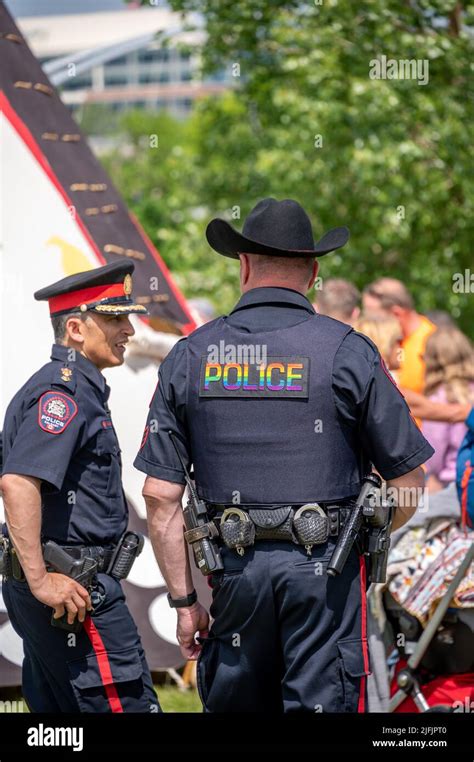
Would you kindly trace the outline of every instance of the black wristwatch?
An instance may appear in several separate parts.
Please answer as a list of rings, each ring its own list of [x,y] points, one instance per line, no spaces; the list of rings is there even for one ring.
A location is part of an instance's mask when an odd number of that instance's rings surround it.
[[[178,608],[187,607],[193,605],[197,600],[197,594],[194,589],[190,594],[184,597],[176,599],[173,599],[169,593],[167,596],[169,604],[171,608]]]

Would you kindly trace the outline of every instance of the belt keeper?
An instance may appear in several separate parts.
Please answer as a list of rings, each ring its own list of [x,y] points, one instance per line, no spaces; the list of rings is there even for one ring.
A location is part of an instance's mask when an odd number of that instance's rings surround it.
[[[340,518],[339,513],[339,508],[332,509],[328,508],[327,513],[329,520],[329,536],[333,537],[338,535],[339,529]]]
[[[185,531],[184,535],[186,542],[190,544],[204,538],[214,539],[218,534],[218,530],[213,522],[209,522],[201,526]]]

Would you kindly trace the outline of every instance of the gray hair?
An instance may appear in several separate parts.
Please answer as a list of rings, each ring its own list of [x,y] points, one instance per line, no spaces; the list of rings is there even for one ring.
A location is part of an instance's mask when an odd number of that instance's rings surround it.
[[[69,312],[64,314],[56,316],[51,317],[51,321],[53,329],[55,342],[59,343],[63,342],[66,336],[66,327],[67,321],[71,318],[78,318],[82,320],[87,313],[75,312]]]

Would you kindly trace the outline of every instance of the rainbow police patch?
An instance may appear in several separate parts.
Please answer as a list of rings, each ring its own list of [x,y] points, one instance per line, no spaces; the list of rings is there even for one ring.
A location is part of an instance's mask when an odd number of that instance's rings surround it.
[[[253,363],[226,362],[226,363],[211,362],[204,356],[201,362],[199,397],[220,397],[275,398],[289,399],[298,398],[308,399],[308,385],[310,361],[308,357],[268,357],[265,362]]]
[[[78,409],[75,401],[65,394],[54,391],[48,391],[39,399],[39,414],[38,421],[40,428],[47,432],[54,434],[60,434],[66,429],[77,413]]]

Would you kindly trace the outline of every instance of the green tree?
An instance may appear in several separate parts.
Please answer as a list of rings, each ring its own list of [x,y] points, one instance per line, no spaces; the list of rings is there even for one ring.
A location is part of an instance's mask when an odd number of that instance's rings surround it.
[[[205,225],[215,210],[206,206],[201,191],[205,181],[196,158],[196,150],[201,124],[199,116],[186,122],[179,121],[164,112],[153,113],[140,110],[131,110],[124,114],[120,122],[120,131],[123,137],[120,146],[102,158],[106,167],[130,208],[136,215],[161,254],[177,282],[187,296],[204,296],[210,299],[219,311],[227,311],[238,291],[237,269],[234,263],[211,252],[205,238]]]
[[[467,330],[474,315],[472,295],[453,291],[453,275],[472,265],[473,178],[469,162],[473,118],[471,65],[474,18],[474,5],[450,0],[404,2],[389,0],[302,2],[291,0],[242,0],[239,4],[209,0],[170,0],[174,10],[202,13],[208,35],[202,50],[204,72],[227,69],[235,86],[226,96],[200,101],[182,132],[181,158],[173,174],[166,169],[169,188],[161,187],[167,205],[178,205],[182,219],[176,232],[159,228],[174,246],[187,248],[169,256],[184,285],[216,297],[218,307],[228,307],[236,293],[235,263],[213,259],[204,242],[205,221],[215,214],[229,218],[239,212],[242,218],[262,195],[297,198],[312,216],[316,237],[329,227],[346,223],[352,231],[347,248],[322,260],[322,274],[347,276],[360,286],[383,274],[392,274],[408,283],[421,309],[448,308]],[[417,79],[371,79],[374,59],[428,61],[430,78],[425,85]],[[223,290],[212,293],[218,281]]]

